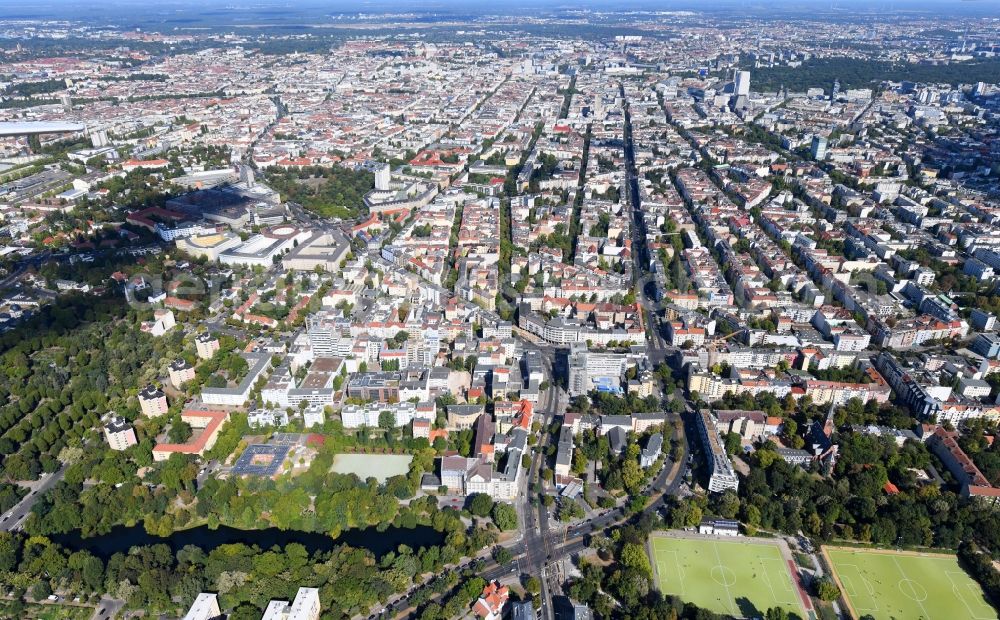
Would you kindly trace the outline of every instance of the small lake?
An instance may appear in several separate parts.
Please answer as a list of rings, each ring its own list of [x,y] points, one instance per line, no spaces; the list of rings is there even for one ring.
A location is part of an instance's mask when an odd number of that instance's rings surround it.
[[[147,533],[142,525],[132,526],[116,526],[107,534],[84,538],[78,531],[48,536],[53,541],[71,550],[86,550],[105,561],[117,552],[126,553],[131,547],[167,544],[175,552],[188,545],[194,545],[208,552],[222,545],[239,543],[258,546],[262,549],[296,543],[303,545],[310,554],[320,551],[329,551],[342,544],[368,549],[377,557],[394,550],[402,543],[414,549],[439,545],[444,541],[444,535],[429,526],[419,526],[415,528],[403,528],[391,527],[379,532],[375,527],[343,531],[337,539],[321,533],[273,528],[253,530],[245,530],[224,526],[213,530],[205,526],[175,531],[167,538]]]

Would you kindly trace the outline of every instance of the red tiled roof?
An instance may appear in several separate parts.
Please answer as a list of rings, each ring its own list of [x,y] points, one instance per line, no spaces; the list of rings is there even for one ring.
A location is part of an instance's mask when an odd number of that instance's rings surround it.
[[[182,444],[165,443],[156,445],[153,451],[162,452],[173,452],[185,454],[199,454],[204,450],[206,444],[228,417],[228,412],[213,410],[186,410],[181,413],[182,420],[193,418],[210,418],[197,438],[190,442]]]

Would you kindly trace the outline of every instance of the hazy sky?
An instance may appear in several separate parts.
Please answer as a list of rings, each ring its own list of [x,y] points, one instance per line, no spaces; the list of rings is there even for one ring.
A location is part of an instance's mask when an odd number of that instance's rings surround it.
[[[214,15],[221,24],[231,17],[254,15],[268,16],[270,22],[328,19],[331,14],[407,12],[468,17],[484,14],[506,13],[516,15],[547,14],[585,9],[606,12],[628,10],[662,11],[679,10],[726,13],[737,15],[792,15],[811,16],[832,15],[886,15],[896,13],[923,14],[929,17],[964,15],[1000,15],[1000,0],[569,0],[371,0],[158,0],[154,2],[147,0],[0,0],[0,19],[53,19],[129,21],[139,20],[147,23],[182,17],[203,19]]]

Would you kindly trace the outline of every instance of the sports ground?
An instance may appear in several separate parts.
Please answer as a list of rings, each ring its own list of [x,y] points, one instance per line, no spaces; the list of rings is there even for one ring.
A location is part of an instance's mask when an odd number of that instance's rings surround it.
[[[766,609],[779,607],[806,619],[801,596],[790,570],[789,560],[776,542],[762,539],[739,538],[699,537],[692,536],[655,536],[649,541],[653,556],[656,581],[661,592],[677,596],[684,600],[718,613],[742,617],[763,616]]]
[[[854,617],[870,615],[879,620],[899,619],[928,620],[995,620],[998,613],[986,601],[979,585],[959,566],[956,556],[951,555],[837,547],[824,547],[823,552],[834,571],[836,579],[852,610]]]
[[[335,455],[331,471],[342,474],[355,474],[363,481],[370,477],[376,478],[380,483],[384,483],[391,477],[398,475],[406,475],[413,455],[367,454],[344,453]]]

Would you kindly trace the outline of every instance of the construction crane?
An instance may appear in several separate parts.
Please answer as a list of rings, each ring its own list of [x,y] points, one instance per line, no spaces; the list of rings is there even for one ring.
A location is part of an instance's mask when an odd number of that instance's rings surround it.
[[[743,334],[743,330],[735,330],[727,335],[720,338],[716,338],[706,343],[706,348],[710,350],[715,350],[718,345],[727,341],[735,336]]]

